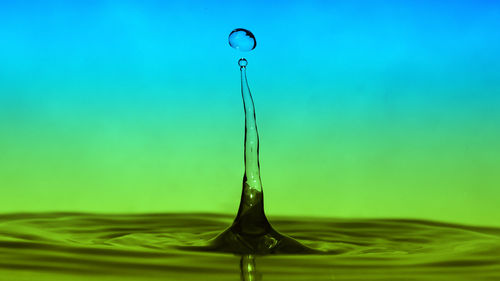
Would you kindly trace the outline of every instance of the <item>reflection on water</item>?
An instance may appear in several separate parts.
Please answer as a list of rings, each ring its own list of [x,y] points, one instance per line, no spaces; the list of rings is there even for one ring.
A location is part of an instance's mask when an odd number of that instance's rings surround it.
[[[244,281],[255,281],[262,280],[262,274],[260,274],[257,270],[256,264],[255,261],[255,256],[253,255],[242,255],[240,259],[240,264],[241,280]]]
[[[0,215],[0,280],[220,280],[446,280],[500,280],[500,229],[468,226],[417,220],[278,218],[270,218],[277,230],[285,232],[307,246],[330,253],[326,255],[279,255],[269,256],[237,255],[202,251],[182,250],[186,246],[201,246],[225,229],[232,220],[231,216],[212,214],[174,214],[108,215],[67,213],[42,213],[38,214],[16,214]]]

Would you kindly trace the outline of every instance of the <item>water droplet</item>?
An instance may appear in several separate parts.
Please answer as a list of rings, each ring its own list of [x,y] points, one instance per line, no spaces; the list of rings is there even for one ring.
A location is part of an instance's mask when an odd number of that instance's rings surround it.
[[[256,46],[256,40],[254,35],[248,30],[242,28],[238,28],[233,30],[230,34],[228,39],[229,41],[230,46],[238,50],[246,52],[249,51],[253,50]]]
[[[246,67],[248,63],[246,59],[245,58],[241,58],[238,62],[238,65],[241,67]]]

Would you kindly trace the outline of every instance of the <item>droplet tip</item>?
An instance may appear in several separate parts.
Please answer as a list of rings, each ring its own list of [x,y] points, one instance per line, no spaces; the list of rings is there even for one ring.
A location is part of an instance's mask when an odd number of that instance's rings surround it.
[[[248,62],[245,58],[241,58],[238,62],[238,64],[241,68],[245,68],[248,64]]]

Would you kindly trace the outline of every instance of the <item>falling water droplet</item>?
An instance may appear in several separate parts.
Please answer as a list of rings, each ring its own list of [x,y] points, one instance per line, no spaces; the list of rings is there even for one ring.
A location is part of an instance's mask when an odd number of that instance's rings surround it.
[[[229,45],[234,48],[241,51],[247,52],[253,50],[256,46],[256,41],[255,37],[251,31],[242,28],[238,28],[233,30],[230,34],[228,39],[229,41]]]

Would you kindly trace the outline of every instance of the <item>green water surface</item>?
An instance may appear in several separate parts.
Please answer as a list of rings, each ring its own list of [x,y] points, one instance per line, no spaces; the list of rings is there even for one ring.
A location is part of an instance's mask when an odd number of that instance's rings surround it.
[[[114,215],[71,213],[22,213],[0,215],[0,280],[216,280],[500,280],[500,229],[470,226],[418,220],[368,219],[270,218],[275,228],[309,247],[328,252],[328,254],[296,255],[241,256],[232,254],[189,250],[189,246],[201,246],[232,224],[233,217],[219,214],[148,214],[138,215],[118,214]]]

